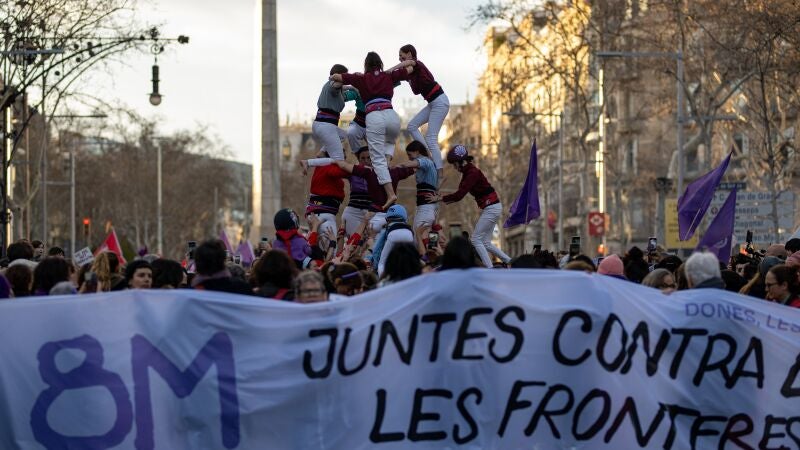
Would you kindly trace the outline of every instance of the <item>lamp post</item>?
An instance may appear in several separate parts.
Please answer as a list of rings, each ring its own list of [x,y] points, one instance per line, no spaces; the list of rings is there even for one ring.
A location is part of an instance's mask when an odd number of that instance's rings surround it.
[[[159,143],[157,147],[157,252],[159,256],[163,256],[163,226],[162,203],[162,153],[161,144]]]
[[[594,54],[599,58],[670,58],[676,60],[676,75],[677,81],[676,88],[677,92],[676,133],[676,141],[678,160],[678,182],[677,187],[678,193],[683,192],[684,179],[685,173],[685,160],[683,146],[684,137],[683,132],[684,116],[685,104],[683,86],[684,86],[684,64],[682,52],[634,52],[612,51],[599,51]],[[600,96],[603,96],[601,80]],[[601,70],[601,77],[602,79],[602,68]]]
[[[76,200],[75,157],[75,147],[71,144],[69,152],[69,159],[70,181],[69,180],[70,191],[70,256],[74,256],[76,249]],[[50,119],[62,118],[73,119],[77,118],[98,119],[108,118],[106,114],[89,114],[87,115],[51,115]],[[54,184],[52,181],[50,184]]]

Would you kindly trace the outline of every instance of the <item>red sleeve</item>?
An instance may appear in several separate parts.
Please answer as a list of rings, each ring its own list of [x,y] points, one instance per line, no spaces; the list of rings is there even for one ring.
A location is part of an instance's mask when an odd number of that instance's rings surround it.
[[[364,76],[360,74],[348,73],[342,73],[341,76],[344,84],[352,85],[358,88],[363,77]]]
[[[372,170],[362,165],[354,165],[353,168],[352,175],[354,175],[363,178],[370,176]]]
[[[410,75],[406,69],[407,68],[403,67],[392,71],[390,74],[391,77],[393,82],[403,81],[404,80],[408,80]]]
[[[441,199],[445,203],[452,203],[460,201],[469,192],[476,182],[479,179],[471,173],[468,173],[463,176],[457,191],[451,194],[446,195]]]
[[[409,177],[415,174],[415,168],[411,167],[394,167],[390,169],[390,174],[393,179],[399,181]]]
[[[361,236],[356,231],[349,239],[347,243],[349,245],[354,245],[352,246],[358,245],[361,239]]]
[[[318,233],[316,232],[311,232],[308,238],[308,244],[311,246],[316,246],[317,244],[318,237]]]

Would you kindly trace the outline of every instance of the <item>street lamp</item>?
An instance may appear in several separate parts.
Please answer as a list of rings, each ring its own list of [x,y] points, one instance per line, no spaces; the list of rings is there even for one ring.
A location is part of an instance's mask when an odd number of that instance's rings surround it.
[[[684,64],[682,52],[633,52],[611,51],[599,51],[594,54],[599,58],[671,58],[676,60],[677,96],[676,130],[677,152],[679,161],[677,190],[679,194],[683,192],[685,169],[685,162],[683,146],[684,102],[684,95],[683,91],[684,81]],[[603,69],[600,69],[599,84],[601,103],[604,94],[603,90],[604,88],[602,79]],[[605,114],[604,109],[601,108],[601,127],[604,126]]]
[[[162,96],[159,91],[159,67],[156,63],[152,67],[152,93],[150,93],[149,100],[150,104],[154,106],[159,106],[162,100]]]
[[[176,41],[180,44],[189,44],[189,37],[184,35],[180,35],[176,38],[161,38],[159,30],[156,28],[152,28],[149,30],[150,40],[153,42],[150,49],[152,54],[154,55],[154,63],[152,67],[152,91],[149,95],[149,101],[152,106],[160,106],[163,97],[159,90],[159,84],[160,80],[159,76],[158,55],[164,52],[164,46],[158,41]]]

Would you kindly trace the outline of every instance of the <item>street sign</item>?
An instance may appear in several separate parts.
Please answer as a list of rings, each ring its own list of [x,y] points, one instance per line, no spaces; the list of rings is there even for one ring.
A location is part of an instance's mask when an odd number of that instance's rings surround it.
[[[696,232],[691,239],[682,242],[679,238],[679,230],[677,208],[677,199],[672,198],[670,199],[665,199],[665,244],[667,249],[694,249],[698,244],[698,237]]]
[[[589,235],[596,237],[603,236],[605,232],[605,217],[603,213],[599,212],[588,212],[588,223]]]
[[[740,191],[746,190],[746,182],[721,182],[718,187],[719,190],[725,190],[730,191],[735,188]]]
[[[794,219],[795,211],[795,194],[791,191],[785,191],[779,192],[776,198],[779,234],[777,238],[774,234],[772,196],[771,192],[743,191],[737,192],[736,213],[734,228],[734,234],[738,242],[744,242],[748,230],[753,231],[753,245],[763,248],[773,243],[782,243],[786,241],[795,227]],[[726,191],[717,191],[714,195],[707,215],[706,224],[710,223],[717,214],[730,192]]]

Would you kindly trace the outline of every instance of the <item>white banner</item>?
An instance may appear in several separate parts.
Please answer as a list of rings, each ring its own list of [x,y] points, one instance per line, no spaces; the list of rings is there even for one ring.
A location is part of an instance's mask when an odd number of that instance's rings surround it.
[[[800,311],[718,290],[695,290],[666,296],[655,290],[603,276],[571,272],[479,269],[426,275],[357,297],[330,303],[308,305],[195,291],[131,291],[109,294],[0,301],[0,449],[51,449],[471,449],[798,448],[800,444]]]

